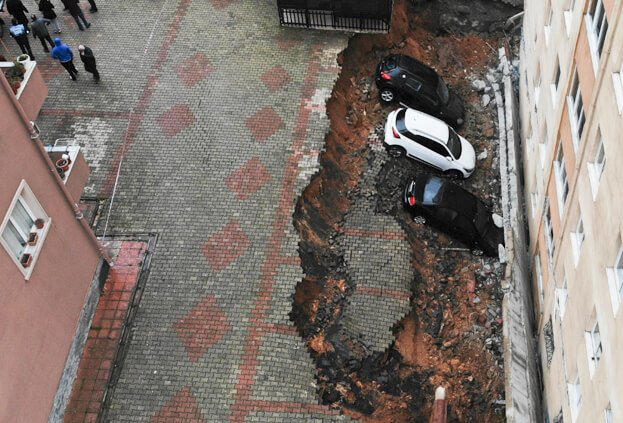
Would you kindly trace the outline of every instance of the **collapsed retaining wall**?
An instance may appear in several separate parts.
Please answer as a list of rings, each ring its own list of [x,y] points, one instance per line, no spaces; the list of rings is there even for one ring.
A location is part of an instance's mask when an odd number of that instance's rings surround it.
[[[536,342],[533,335],[533,326],[534,320],[529,261],[527,255],[529,241],[526,235],[526,220],[522,188],[521,140],[518,128],[520,129],[517,99],[514,92],[510,66],[505,48],[501,48],[498,53],[503,74],[503,95],[498,84],[494,84],[498,111],[500,143],[500,160],[502,195],[506,232],[507,264],[503,282],[504,295],[503,304],[504,334],[505,392],[507,422],[517,423],[541,421],[541,394],[538,365],[539,361]]]

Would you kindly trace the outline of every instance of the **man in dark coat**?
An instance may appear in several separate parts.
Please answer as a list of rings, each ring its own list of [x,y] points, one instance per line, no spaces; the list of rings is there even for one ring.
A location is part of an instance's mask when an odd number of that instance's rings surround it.
[[[82,10],[80,7],[78,0],[61,0],[64,5],[70,13],[76,22],[80,31],[84,31],[84,28],[85,27],[88,28],[92,25],[88,22],[87,22]],[[82,23],[85,23],[83,27]]]
[[[35,38],[39,38],[43,47],[45,52],[49,52],[46,42],[47,41],[52,49],[55,46],[52,40],[47,27],[51,22],[50,20],[43,18],[37,18],[37,16],[33,14],[31,17],[32,23],[31,25],[33,34]]]
[[[24,54],[28,54],[31,60],[36,60],[33,54],[29,43],[28,36],[29,30],[22,24],[17,22],[16,18],[12,18],[12,25],[14,25],[9,28],[9,32],[12,38],[14,38],[17,43]]]
[[[97,4],[96,6],[95,0],[88,0],[89,3],[91,7],[89,11],[92,13],[94,13],[98,11]]]
[[[28,13],[28,9],[24,6],[21,0],[7,0],[6,4],[8,13],[10,13],[17,21],[19,23],[24,25],[27,30],[28,28],[28,19],[25,13]]]
[[[99,84],[100,76],[96,66],[96,60],[91,49],[83,45],[79,45],[78,49],[80,54],[80,57],[84,65],[86,71],[93,74],[95,82]]]
[[[58,34],[62,32],[58,22],[57,16],[54,10],[55,6],[48,0],[39,0],[39,9],[42,13],[44,18],[50,20],[54,31],[54,33]]]

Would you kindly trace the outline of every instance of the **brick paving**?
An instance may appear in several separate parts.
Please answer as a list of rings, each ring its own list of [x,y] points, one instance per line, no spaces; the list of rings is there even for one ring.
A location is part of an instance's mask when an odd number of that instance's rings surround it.
[[[92,28],[80,33],[62,7],[63,40],[75,49],[79,43],[93,48],[103,80],[98,85],[81,69],[77,83],[70,80],[60,65],[34,50],[49,87],[49,97],[38,120],[44,142],[70,137],[82,146],[92,173],[84,194],[105,200],[98,233],[158,233],[158,240],[150,273],[132,331],[132,339],[106,419],[113,422],[330,421],[349,419],[317,402],[314,364],[289,319],[295,285],[303,278],[297,252],[298,236],[292,225],[292,213],[297,198],[315,172],[328,123],[324,106],[339,72],[335,59],[348,40],[343,33],[279,28],[275,2],[271,0],[100,0],[98,14],[86,14]],[[15,43],[7,39],[8,48],[17,53]],[[27,6],[36,9],[30,0],[24,0]]]
[[[97,307],[86,342],[78,371],[64,419],[64,423],[90,423],[96,421],[104,396],[119,343],[121,333],[128,310],[134,289],[138,281],[143,262],[147,249],[147,242],[121,241],[115,241],[110,243],[108,250],[110,256],[114,263],[110,270]]]
[[[376,178],[387,155],[383,152],[371,152],[372,158],[364,171],[360,187],[362,194],[356,198],[345,218],[343,234],[338,238],[338,244],[343,252],[348,274],[355,287],[354,292],[349,298],[343,314],[343,327],[347,336],[363,345],[368,353],[385,351],[394,341],[393,328],[411,309],[410,303],[412,274],[411,255],[411,248],[402,229],[393,217],[375,212],[376,196],[374,186]]]

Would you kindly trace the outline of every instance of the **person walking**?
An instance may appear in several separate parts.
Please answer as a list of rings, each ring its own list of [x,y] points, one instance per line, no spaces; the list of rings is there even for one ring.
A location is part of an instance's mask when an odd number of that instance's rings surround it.
[[[55,6],[48,0],[39,0],[39,9],[42,13],[44,18],[50,20],[53,29],[55,34],[58,34],[62,32],[57,19],[57,16],[54,10]]]
[[[21,50],[23,54],[28,54],[31,60],[36,60],[33,54],[29,43],[28,36],[29,31],[25,26],[17,21],[15,17],[12,20],[12,25],[14,25],[9,28],[9,32],[12,38],[14,38]]]
[[[64,5],[70,13],[76,22],[80,31],[84,31],[84,28],[84,27],[89,28],[92,25],[88,22],[87,22],[82,10],[80,7],[78,0],[61,0]]]
[[[76,81],[78,71],[73,63],[73,59],[74,55],[70,47],[62,42],[61,38],[58,37],[54,39],[55,47],[52,49],[51,56],[54,59],[58,59],[61,65],[66,69],[70,76],[73,81]]]
[[[95,0],[88,0],[89,3],[91,7],[89,11],[92,13],[94,13],[98,11],[97,4],[96,6]]]
[[[47,19],[43,18],[37,18],[37,16],[33,14],[31,17],[32,23],[31,25],[34,38],[39,38],[45,52],[49,52],[46,42],[47,41],[52,49],[54,44],[50,36],[47,26],[50,25],[51,21]]]
[[[83,45],[79,45],[78,49],[79,51],[80,57],[84,65],[85,71],[93,74],[94,79],[96,83],[99,83],[100,77],[99,73],[96,66],[96,60],[91,49]]]
[[[24,6],[21,0],[7,0],[6,7],[7,5],[7,12],[12,15],[15,20],[19,23],[24,25],[28,31],[28,19],[25,13],[29,13],[28,9]]]

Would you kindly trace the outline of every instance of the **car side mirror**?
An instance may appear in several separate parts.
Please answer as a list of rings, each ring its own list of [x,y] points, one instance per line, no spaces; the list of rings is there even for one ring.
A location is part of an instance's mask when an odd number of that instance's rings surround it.
[[[449,156],[446,156],[446,158],[448,162],[452,162],[453,160],[453,158]]]

